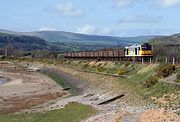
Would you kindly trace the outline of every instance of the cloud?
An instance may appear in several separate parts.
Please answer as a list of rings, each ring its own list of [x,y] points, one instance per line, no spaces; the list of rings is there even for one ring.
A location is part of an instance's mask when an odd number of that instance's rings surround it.
[[[120,23],[160,23],[162,21],[162,17],[158,16],[153,16],[143,15],[139,15],[137,16],[130,16],[122,18],[117,22]]]
[[[161,5],[161,6],[166,7],[172,7],[180,5],[180,0],[157,0],[155,1]]]
[[[111,33],[113,31],[109,28],[105,28],[101,29],[97,27],[90,24],[86,24],[86,25],[82,27],[77,29],[76,31],[77,33],[88,34],[93,35],[91,34],[96,35],[106,35]]]
[[[136,4],[140,4],[144,2],[144,3],[147,2],[145,3],[150,2],[156,3],[155,4],[156,6],[169,7],[171,7],[180,6],[180,0],[148,0],[150,1],[144,0],[113,0],[116,7],[120,8],[124,8],[128,7],[133,6]]]
[[[88,34],[95,34],[96,32],[96,28],[93,26],[89,24],[88,24],[83,27],[77,29],[78,34],[79,33]]]
[[[81,10],[77,8],[71,3],[60,3],[62,4],[58,4],[54,7],[54,11],[60,15],[65,16],[80,16],[84,15],[84,12]]]
[[[38,29],[40,31],[54,31],[55,29],[51,27],[47,26],[43,26]]]

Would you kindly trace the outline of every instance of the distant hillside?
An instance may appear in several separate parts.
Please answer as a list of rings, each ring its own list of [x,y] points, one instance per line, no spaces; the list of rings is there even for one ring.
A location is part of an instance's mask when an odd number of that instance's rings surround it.
[[[8,53],[17,53],[15,52],[23,50],[25,51],[42,50],[59,51],[63,51],[61,47],[61,46],[57,45],[59,44],[50,43],[43,39],[37,37],[31,36],[18,35],[3,33],[0,32],[0,54],[4,54],[5,49],[8,50]]]
[[[59,31],[36,31],[38,32],[33,32],[25,33],[23,34],[30,35],[31,35],[42,38],[48,41],[53,42],[70,42],[85,43],[102,44],[108,44],[112,45],[117,44],[131,43],[135,43],[147,41],[152,38],[154,38],[154,35],[153,37],[149,36],[135,37],[120,37],[106,36],[90,35],[79,34],[75,33]]]
[[[10,34],[4,33],[0,33],[0,48],[12,48],[14,50],[24,50],[28,51],[33,50],[48,49],[51,50],[51,46],[43,39],[36,37],[31,36],[17,35]]]
[[[120,47],[136,43],[139,43],[146,42],[150,39],[154,38],[156,36],[148,36],[130,37],[119,37],[107,36],[89,35],[80,34],[68,32],[58,31],[46,31],[28,32],[16,32],[4,30],[0,30],[0,32],[5,32],[11,34],[20,35],[33,36],[44,39],[45,40],[50,43],[53,43],[54,45],[58,45],[61,49],[66,51],[70,51],[75,50],[73,51],[80,50],[94,50],[98,49],[116,47]]]
[[[89,35],[80,34],[68,32],[58,31],[38,31],[40,32],[36,32],[24,33],[24,34],[38,37],[42,38],[49,42],[57,42],[61,43],[65,46],[67,46],[72,45],[72,46],[76,45],[80,46],[80,49],[84,49],[85,47],[88,48],[84,50],[94,49],[105,48],[111,47],[124,46],[136,43],[139,43],[146,42],[150,39],[154,38],[156,36],[148,36],[130,37],[119,37],[107,36]]]
[[[156,38],[151,39],[149,42],[153,45],[154,55],[154,56],[162,59],[163,60],[165,59],[163,58],[168,58],[171,62],[172,60],[172,58],[175,57],[177,61],[178,59],[180,62],[180,34],[176,34],[174,35],[168,36],[164,36]]]
[[[174,35],[168,36],[164,36],[151,39],[150,42],[154,44],[158,43],[157,44],[171,45],[180,45],[180,34],[176,34]]]

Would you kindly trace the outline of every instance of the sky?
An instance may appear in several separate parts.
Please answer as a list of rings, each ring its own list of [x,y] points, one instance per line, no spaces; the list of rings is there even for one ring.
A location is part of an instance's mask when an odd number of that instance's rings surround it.
[[[180,33],[180,0],[0,0],[1,5],[0,10],[0,29],[4,29],[9,30],[22,32],[51,30],[54,31],[65,31],[86,34],[94,35],[123,36],[132,36],[155,35],[169,35],[177,33]]]

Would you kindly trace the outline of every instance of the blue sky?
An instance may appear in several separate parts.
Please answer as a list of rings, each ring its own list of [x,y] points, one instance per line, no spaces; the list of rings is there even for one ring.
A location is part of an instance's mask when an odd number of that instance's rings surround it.
[[[86,34],[105,35],[122,36],[128,36],[151,35],[168,35],[180,32],[180,0],[0,0],[1,5],[0,10],[0,28],[9,30],[18,31],[27,31],[52,30],[65,31],[81,33]]]

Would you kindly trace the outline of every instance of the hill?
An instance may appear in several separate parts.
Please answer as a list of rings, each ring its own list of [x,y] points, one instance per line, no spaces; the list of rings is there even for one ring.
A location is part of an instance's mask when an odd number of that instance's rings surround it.
[[[67,51],[87,50],[94,50],[98,49],[116,47],[120,47],[132,44],[137,43],[147,42],[148,40],[153,38],[157,36],[147,36],[129,37],[118,37],[108,36],[90,35],[80,34],[68,32],[60,31],[44,31],[26,32],[16,32],[5,30],[0,30],[0,32],[8,33],[9,34],[20,35],[31,36],[41,38],[45,40],[50,44],[54,44],[52,45],[57,46],[62,50]]]
[[[46,49],[48,46],[45,40],[41,39],[37,37],[29,36],[22,36],[24,35],[20,36],[11,34],[1,33],[0,34],[0,48],[2,48],[8,45],[10,45],[15,49],[29,50],[36,49]]]
[[[176,34],[169,36],[165,36],[154,38],[149,41],[153,46],[154,56],[159,58],[160,60],[164,60],[164,58],[168,58],[169,61],[172,61],[172,58],[175,57],[177,61],[179,60],[180,62],[180,34]]]
[[[71,49],[76,47],[77,50],[93,50],[105,48],[116,47],[120,47],[136,43],[139,43],[146,42],[150,39],[154,38],[154,36],[148,36],[130,37],[121,37],[107,36],[91,35],[87,35],[75,33],[59,31],[39,31],[35,32],[24,33],[22,34],[29,35],[39,37],[49,42],[57,42],[66,47],[71,47]]]
[[[170,45],[180,45],[180,34],[173,34],[175,35],[167,36],[163,36],[151,39],[150,42],[154,44],[157,43],[157,44]]]
[[[36,32],[22,33],[26,35],[31,35],[42,38],[48,41],[53,42],[71,42],[84,43],[107,44],[113,45],[116,44],[130,43],[134,43],[143,42],[148,40],[154,37],[155,36],[148,36],[130,37],[122,37],[106,36],[92,35],[88,35],[75,33],[60,31],[38,31]]]

